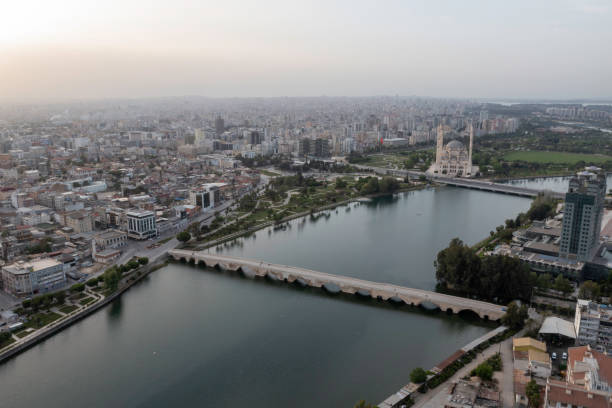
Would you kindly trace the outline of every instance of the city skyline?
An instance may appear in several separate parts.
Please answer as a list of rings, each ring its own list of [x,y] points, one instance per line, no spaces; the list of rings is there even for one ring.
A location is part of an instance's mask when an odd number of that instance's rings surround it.
[[[612,39],[608,24],[612,8],[605,1],[521,2],[503,4],[475,1],[460,5],[452,2],[386,2],[383,7],[370,1],[351,2],[287,4],[273,0],[254,5],[237,1],[220,5],[183,0],[171,3],[164,1],[96,4],[92,2],[65,1],[61,3],[33,2],[5,6],[0,33],[0,50],[5,57],[0,65],[0,101],[19,101],[160,97],[192,95],[231,97],[414,95],[451,98],[548,99],[612,99],[612,58],[600,48]]]

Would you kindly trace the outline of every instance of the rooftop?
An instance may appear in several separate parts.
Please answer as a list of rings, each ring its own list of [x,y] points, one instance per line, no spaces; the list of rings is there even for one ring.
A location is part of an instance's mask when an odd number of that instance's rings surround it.
[[[4,269],[13,274],[24,274],[41,270],[59,265],[62,263],[52,258],[44,258],[42,259],[34,260],[26,262],[20,261],[10,265],[5,266]]]

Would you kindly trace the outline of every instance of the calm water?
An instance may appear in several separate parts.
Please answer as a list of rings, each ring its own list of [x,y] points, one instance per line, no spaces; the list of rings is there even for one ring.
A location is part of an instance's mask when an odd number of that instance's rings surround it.
[[[235,244],[222,247],[217,253],[256,259],[276,263],[300,266],[326,272],[397,284],[424,289],[432,289],[436,286],[433,262],[438,251],[446,247],[452,238],[459,237],[468,244],[474,244],[489,235],[490,230],[529,208],[530,199],[464,189],[447,187],[403,193],[395,197],[385,197],[366,204],[352,205],[348,213],[345,207],[330,212],[330,218],[322,217],[313,222],[309,217],[292,221],[290,229],[269,234],[267,230],[259,231],[255,237],[238,240]]]
[[[553,177],[549,178],[539,178],[531,179],[513,180],[508,182],[509,184],[516,185],[523,187],[549,190],[557,192],[566,192],[569,185],[569,181],[570,177]],[[607,188],[612,190],[612,174],[607,174]]]
[[[268,283],[174,263],[156,272],[110,306],[0,366],[0,406],[27,407],[43,404],[48,407],[84,406],[91,407],[123,406],[290,407],[350,407],[361,398],[376,403],[408,382],[409,371],[416,366],[431,367],[490,328],[476,320],[417,309],[394,307],[374,301],[358,301],[351,297],[325,295],[321,291]],[[290,230],[269,234],[266,230],[222,252],[377,280],[425,288],[434,287],[433,261],[436,253],[457,235],[470,244],[482,239],[495,226],[529,207],[529,199],[447,187],[403,194],[354,207],[347,213],[345,206],[327,218],[293,222]]]

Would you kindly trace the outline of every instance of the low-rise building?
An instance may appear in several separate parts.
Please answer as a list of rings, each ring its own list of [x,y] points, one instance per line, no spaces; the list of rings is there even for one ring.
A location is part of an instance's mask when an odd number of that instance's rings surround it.
[[[117,249],[123,247],[127,245],[127,233],[123,231],[115,230],[106,230],[95,235],[94,240],[97,250],[113,249]]]
[[[607,408],[612,407],[612,358],[587,346],[568,348],[568,362],[566,380],[560,381],[549,378],[546,383],[544,404],[544,408],[553,408],[564,407],[571,408],[575,407],[590,408]]]
[[[445,403],[444,408],[495,408],[501,406],[500,399],[500,395],[499,391],[488,388],[478,381],[473,381],[459,380],[453,384],[448,396],[448,401]]]
[[[26,296],[59,288],[64,285],[66,281],[66,277],[63,264],[55,259],[46,258],[27,262],[17,262],[2,268],[2,278],[4,291],[15,296]]]
[[[82,211],[76,211],[66,215],[66,226],[70,227],[77,233],[85,233],[93,231],[93,224],[91,215],[89,213]]]
[[[612,351],[612,309],[608,309],[605,305],[601,305],[588,300],[578,299],[576,306],[574,325],[576,336],[576,343],[580,345],[589,345],[598,350],[608,352]]]

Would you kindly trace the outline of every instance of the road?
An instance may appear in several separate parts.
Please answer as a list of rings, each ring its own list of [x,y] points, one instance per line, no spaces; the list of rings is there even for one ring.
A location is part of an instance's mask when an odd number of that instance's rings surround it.
[[[499,352],[501,353],[503,367],[502,372],[496,372],[494,376],[498,381],[501,393],[502,406],[506,408],[514,407],[513,370],[512,347],[512,339],[523,335],[523,331],[512,337],[507,339],[500,343],[492,345],[481,353],[471,362],[459,370],[449,379],[438,387],[424,394],[416,394],[416,401],[412,408],[439,408],[444,406],[448,401],[448,394],[453,383],[467,375],[479,364],[483,362],[488,358]]]

